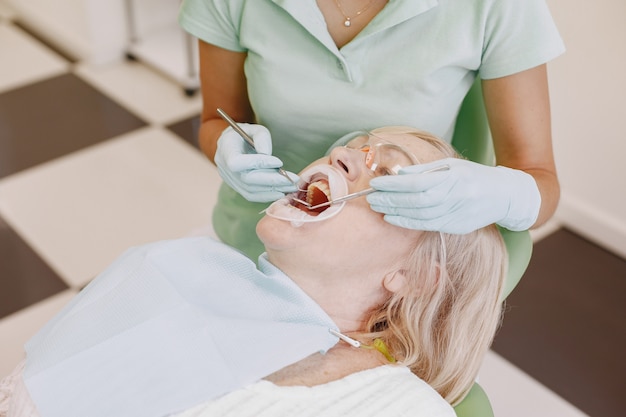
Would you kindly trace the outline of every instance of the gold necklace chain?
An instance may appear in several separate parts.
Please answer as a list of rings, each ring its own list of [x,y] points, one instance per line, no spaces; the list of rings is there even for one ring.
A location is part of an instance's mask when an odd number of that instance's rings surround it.
[[[370,0],[370,1],[365,7],[358,11],[357,11],[355,15],[351,17],[348,16],[341,5],[340,1],[338,0],[334,0],[337,7],[341,13],[344,17],[344,26],[346,27],[350,27],[351,25],[351,19],[358,17],[360,15],[369,9],[373,4],[376,0]]]

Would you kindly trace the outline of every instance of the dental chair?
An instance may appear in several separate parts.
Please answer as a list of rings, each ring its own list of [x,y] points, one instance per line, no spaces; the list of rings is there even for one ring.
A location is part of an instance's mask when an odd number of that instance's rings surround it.
[[[456,150],[467,159],[487,165],[495,165],[495,156],[483,101],[480,78],[477,78],[464,100],[455,127],[452,143]],[[507,248],[509,259],[509,268],[503,293],[503,300],[511,293],[523,275],[529,263],[532,252],[532,241],[528,231],[514,232],[501,228],[499,229],[503,237]],[[480,385],[476,382],[466,397],[454,408],[458,417],[494,417],[493,411],[487,395]]]

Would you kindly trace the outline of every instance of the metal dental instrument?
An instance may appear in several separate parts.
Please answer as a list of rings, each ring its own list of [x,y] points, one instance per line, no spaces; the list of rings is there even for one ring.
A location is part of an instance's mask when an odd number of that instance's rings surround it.
[[[354,193],[348,194],[342,197],[333,200],[318,204],[313,206],[309,203],[297,198],[293,198],[293,200],[301,204],[305,205],[308,210],[312,210],[346,201],[362,196],[369,194],[377,190],[373,188],[368,188]]]
[[[372,188],[368,188],[363,190],[343,196],[336,199],[312,206],[311,204],[300,199],[294,198],[292,199],[295,201],[306,206],[307,210],[312,210],[323,207],[346,201],[372,193],[378,190]],[[445,164],[422,172],[419,174],[424,174],[428,173],[441,171],[445,171],[450,169],[449,165]]]
[[[362,343],[345,335],[336,330],[329,328],[329,332],[333,335],[344,341],[354,347],[357,348],[361,347]]]
[[[224,112],[221,108],[217,108],[217,113],[242,137],[252,148],[252,149],[256,150],[253,138],[246,133],[233,119]],[[297,184],[289,176],[285,170],[281,167],[278,168],[278,173],[288,179],[291,183],[297,187]]]

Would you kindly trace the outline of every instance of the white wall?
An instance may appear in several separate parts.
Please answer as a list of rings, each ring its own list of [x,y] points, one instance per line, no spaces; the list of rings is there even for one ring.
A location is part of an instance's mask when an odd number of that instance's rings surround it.
[[[122,58],[129,44],[127,10],[128,4],[135,12],[135,17],[132,21],[135,30],[140,39],[144,36],[167,27],[176,26],[176,18],[179,2],[167,0],[6,0],[23,22],[32,30],[51,41],[57,47],[72,56],[96,64],[105,64]]]
[[[552,107],[554,144],[562,190],[562,198],[557,216],[565,224],[590,239],[626,257],[626,129],[626,44],[626,0],[547,0],[568,51],[549,65]]]
[[[85,0],[59,0],[55,1],[41,0],[8,0],[6,1],[24,23],[35,30],[41,35],[49,39],[61,49],[72,56],[83,57],[89,55],[91,46],[89,42],[89,23],[86,18]]]

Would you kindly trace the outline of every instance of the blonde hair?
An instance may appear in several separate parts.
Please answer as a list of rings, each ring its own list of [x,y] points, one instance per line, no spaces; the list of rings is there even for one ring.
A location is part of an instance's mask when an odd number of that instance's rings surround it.
[[[386,303],[372,312],[368,324],[369,337],[380,337],[400,361],[435,389],[450,403],[454,405],[461,401],[472,386],[486,352],[491,344],[500,321],[502,306],[501,294],[508,264],[507,252],[500,233],[494,224],[468,234],[456,235],[434,232],[421,232],[410,255],[405,261],[404,272],[408,278],[407,283],[400,291],[392,294]],[[374,133],[409,133],[430,143],[442,152],[445,157],[459,157],[450,145],[430,134],[406,127],[375,129]]]

